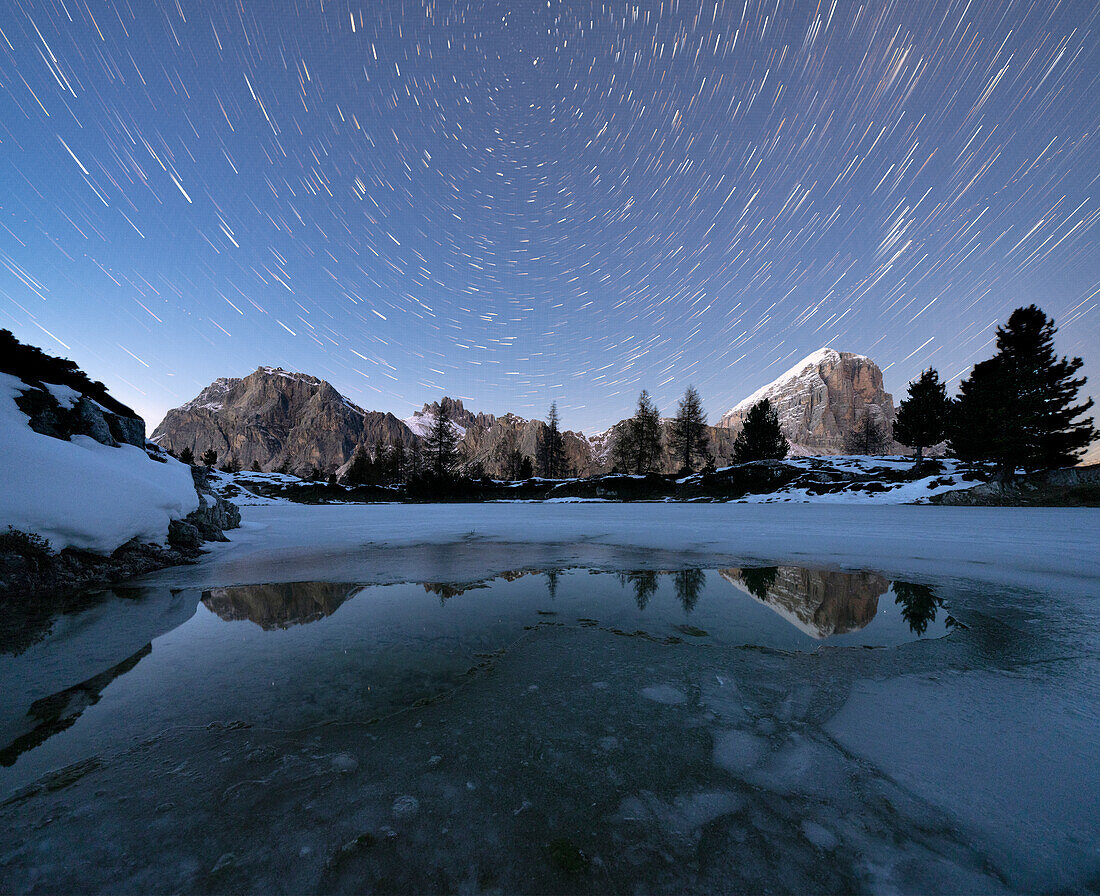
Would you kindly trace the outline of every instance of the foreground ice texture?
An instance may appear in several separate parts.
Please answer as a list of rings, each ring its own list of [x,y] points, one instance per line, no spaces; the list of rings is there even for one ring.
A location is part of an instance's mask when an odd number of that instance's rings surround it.
[[[0,888],[5,892],[547,892],[1017,892],[1090,890],[1100,881],[1100,790],[1096,778],[1100,683],[1096,572],[1091,557],[1074,556],[1072,526],[1096,521],[1088,515],[1008,515],[974,535],[973,566],[945,564],[912,576],[939,537],[932,516],[916,518],[930,533],[920,544],[895,515],[888,543],[912,547],[843,568],[756,560],[734,551],[705,558],[582,541],[519,549],[474,537],[425,555],[424,540],[369,553],[376,573],[353,583],[272,579],[258,588],[225,572],[254,568],[247,538],[195,568],[156,574],[143,588],[76,605],[8,633],[0,645],[0,826]],[[1035,541],[1044,539],[1036,519],[1062,534],[1071,557],[1009,560],[1012,527],[1027,523]],[[602,510],[571,527],[596,530],[608,521]],[[252,528],[280,538],[271,518],[257,514]],[[411,562],[431,568],[416,582],[401,581]],[[661,539],[677,548],[678,510]],[[808,519],[796,513],[785,520],[787,537]],[[543,564],[548,556],[599,563]]]

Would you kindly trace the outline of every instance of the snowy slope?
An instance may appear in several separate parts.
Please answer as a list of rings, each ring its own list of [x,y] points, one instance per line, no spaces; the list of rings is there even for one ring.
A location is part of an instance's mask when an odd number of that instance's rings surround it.
[[[807,356],[770,383],[762,387],[740,402],[723,415],[723,419],[742,411],[746,411],[765,398],[773,400],[787,390],[792,382],[802,378],[811,371],[820,367],[823,362],[831,360],[834,364],[840,360],[840,353],[830,348],[822,348]]]
[[[164,463],[155,462],[142,450],[129,444],[111,448],[83,435],[67,441],[35,433],[14,399],[29,386],[13,376],[0,373],[0,530],[9,526],[46,537],[55,551],[70,547],[106,554],[135,537],[144,542],[165,543],[169,520],[182,518],[200,506],[189,467],[171,458]]]

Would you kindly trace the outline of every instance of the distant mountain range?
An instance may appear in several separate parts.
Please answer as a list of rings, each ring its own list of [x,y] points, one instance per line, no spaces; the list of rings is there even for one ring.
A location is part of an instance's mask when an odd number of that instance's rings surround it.
[[[189,447],[197,458],[210,447],[218,453],[218,464],[232,463],[248,470],[254,463],[266,471],[282,469],[304,475],[316,468],[327,474],[343,470],[358,446],[403,444],[407,449],[426,436],[440,411],[440,402],[432,402],[402,421],[389,412],[364,410],[339,393],[331,384],[310,375],[262,366],[244,378],[218,378],[184,406],[169,411],[151,438],[176,454]],[[895,416],[892,396],[883,390],[881,369],[865,356],[825,348],[815,352],[724,414],[717,425],[708,427],[710,451],[719,466],[731,463],[733,443],[749,407],[763,397],[770,398],[795,455],[842,454],[855,427],[867,416],[889,429]],[[459,433],[462,456],[469,467],[479,466],[492,476],[503,475],[498,448],[514,433],[519,451],[533,457],[546,424],[509,413],[499,417],[466,409],[461,401],[445,397],[441,400]],[[625,420],[593,436],[573,431],[564,432],[566,460],[576,475],[585,476],[610,472],[612,444]],[[678,467],[670,449],[666,448],[662,472],[673,472]]]

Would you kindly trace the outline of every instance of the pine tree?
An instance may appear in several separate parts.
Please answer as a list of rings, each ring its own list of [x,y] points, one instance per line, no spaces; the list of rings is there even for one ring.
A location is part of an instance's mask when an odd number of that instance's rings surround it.
[[[406,450],[402,442],[398,441],[393,446],[389,454],[387,468],[388,466],[388,473],[387,478],[390,483],[399,484],[405,481],[407,466]]]
[[[735,463],[744,463],[757,460],[772,459],[780,460],[786,457],[789,450],[789,445],[781,430],[777,413],[772,407],[768,399],[764,398],[751,407],[744,420],[744,424],[734,443],[733,450]]]
[[[624,471],[631,471],[637,474],[647,474],[659,466],[662,447],[662,430],[659,412],[651,399],[647,390],[642,390],[634,416],[624,423],[619,429],[613,449],[616,467]]]
[[[356,447],[343,481],[352,486],[360,486],[368,484],[372,480],[374,475],[372,462],[364,446],[361,444]]]
[[[179,454],[179,460],[184,463],[190,465],[194,465],[195,461],[193,451],[190,447],[184,447]]]
[[[968,378],[961,384],[951,436],[952,448],[961,459],[996,462],[1002,477],[1020,468],[1031,471],[1075,464],[1081,451],[1098,436],[1091,417],[1077,419],[1094,405],[1091,399],[1075,405],[1086,378],[1073,378],[1084,362],[1079,358],[1056,357],[1054,350],[1055,325],[1036,305],[1014,310],[1005,327],[997,327],[997,352],[992,359],[976,364]]]
[[[200,459],[203,466],[212,467],[216,464],[218,455],[217,451],[211,447],[204,451]]]
[[[520,465],[518,478],[522,480],[527,480],[533,478],[535,472],[533,459],[528,455],[524,455]]]
[[[895,602],[901,609],[901,616],[908,624],[912,632],[919,637],[923,636],[927,630],[929,623],[934,622],[938,611],[942,606],[942,600],[935,595],[931,587],[924,585],[899,581],[893,581],[892,586],[895,597]]]
[[[446,400],[440,402],[439,409],[428,435],[425,450],[427,462],[430,470],[439,479],[451,478],[454,474],[458,459],[458,437],[450,418]]]
[[[902,444],[916,449],[915,465],[919,467],[922,462],[924,449],[939,443],[946,437],[951,406],[946,394],[945,384],[941,382],[937,371],[930,367],[922,373],[918,380],[910,382],[907,398],[900,403],[894,425],[893,438]]]
[[[250,470],[252,472],[262,472],[260,465],[258,460],[254,460],[251,465]]]
[[[540,433],[538,448],[540,471],[544,477],[553,479],[563,477],[565,469],[564,439],[560,431],[560,424],[556,401],[550,407],[545,427]]]
[[[689,386],[678,404],[677,413],[670,430],[670,441],[675,455],[681,463],[681,473],[693,472],[695,457],[704,458],[707,451],[708,444],[705,415],[698,392],[693,386]]]
[[[773,587],[778,577],[778,567],[760,567],[758,568],[742,568],[739,572],[739,576],[751,594],[762,601],[766,600],[769,589]]]

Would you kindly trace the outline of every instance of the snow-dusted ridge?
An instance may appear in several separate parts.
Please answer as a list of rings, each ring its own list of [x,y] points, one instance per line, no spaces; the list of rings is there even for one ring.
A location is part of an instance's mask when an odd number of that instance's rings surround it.
[[[825,362],[838,363],[841,359],[841,353],[829,347],[823,347],[805,357],[785,372],[741,401],[722,416],[727,417],[742,411],[746,411],[763,399],[775,396],[789,383],[802,377],[810,371],[819,367]],[[867,356],[855,354],[853,358],[871,361]]]

